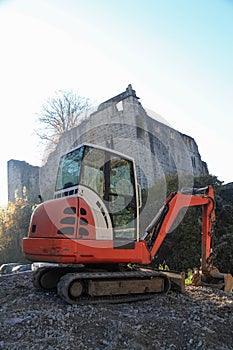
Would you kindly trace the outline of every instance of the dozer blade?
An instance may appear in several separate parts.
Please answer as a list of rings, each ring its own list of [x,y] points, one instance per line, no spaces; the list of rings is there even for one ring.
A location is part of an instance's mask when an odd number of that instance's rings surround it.
[[[178,292],[184,293],[185,291],[185,274],[184,272],[178,273],[170,271],[163,271],[165,270],[161,271],[170,279],[171,283],[171,290],[180,291]]]
[[[185,273],[183,272],[177,272],[165,270],[159,270],[149,267],[151,268],[140,267],[141,272],[142,271],[151,270],[157,271],[167,276],[167,277],[170,281],[171,285],[170,289],[173,290],[183,293],[185,292]]]

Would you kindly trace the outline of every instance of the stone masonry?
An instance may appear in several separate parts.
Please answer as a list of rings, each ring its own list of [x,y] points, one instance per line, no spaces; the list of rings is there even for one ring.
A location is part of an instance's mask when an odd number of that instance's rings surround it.
[[[39,192],[44,200],[53,198],[56,177],[60,156],[72,148],[84,142],[87,142],[111,148],[135,158],[138,181],[143,188],[148,188],[153,185],[157,181],[162,179],[164,183],[166,174],[177,174],[179,178],[181,188],[184,183],[183,178],[188,177],[208,175],[207,164],[203,162],[199,153],[197,144],[192,137],[185,135],[165,124],[149,116],[141,104],[136,94],[130,84],[124,92],[104,102],[98,106],[97,110],[81,121],[77,127],[63,134],[55,150],[51,152],[44,165],[40,168],[39,177],[27,174],[18,168],[14,167],[12,163],[17,161],[11,161],[10,167],[8,164],[9,199],[11,198],[16,185],[20,188],[20,179],[22,188],[23,183],[29,179],[35,179],[34,187],[30,186],[30,191],[38,186],[40,191]],[[19,181],[10,181],[15,176]],[[21,174],[13,175],[16,170]],[[34,175],[34,167],[32,167],[32,172]],[[28,177],[25,180],[24,175]]]
[[[8,173],[8,202],[15,202],[15,194],[22,198],[27,196],[28,201],[32,203],[38,202],[39,186],[39,166],[33,166],[29,164],[24,161],[14,160],[13,159],[8,161],[7,167]]]

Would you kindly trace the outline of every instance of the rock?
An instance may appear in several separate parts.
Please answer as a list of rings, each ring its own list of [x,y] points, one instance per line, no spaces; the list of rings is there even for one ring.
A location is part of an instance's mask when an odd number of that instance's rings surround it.
[[[233,328],[233,295],[228,293],[204,287],[186,287],[185,294],[179,294],[171,291],[166,295],[157,295],[150,300],[131,303],[113,304],[87,305],[80,306],[67,304],[59,299],[55,293],[37,291],[32,285],[31,274],[17,274],[17,276],[6,276],[0,279],[0,295],[1,301],[0,324],[1,328],[0,341],[0,349],[21,350],[67,350],[74,350],[78,349],[87,350],[116,350],[120,349],[147,350],[187,349],[198,350],[202,349],[209,350],[232,350]],[[21,288],[15,288],[16,284]]]

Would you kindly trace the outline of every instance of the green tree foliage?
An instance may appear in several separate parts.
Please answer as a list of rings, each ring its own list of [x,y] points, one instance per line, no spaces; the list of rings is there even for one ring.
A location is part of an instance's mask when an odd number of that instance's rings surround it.
[[[216,264],[220,269],[221,271],[233,273],[233,200],[229,198],[224,198],[224,191],[220,191],[220,194],[216,198],[216,207],[217,219],[214,238],[213,243],[214,252],[216,253]]]
[[[222,271],[226,273],[233,273],[233,196],[229,196],[229,191],[225,189],[222,182],[218,180],[216,176],[208,176],[203,178],[197,178],[195,182],[197,187],[202,185],[202,183],[207,184],[211,184],[214,188],[215,193],[216,213],[216,224],[214,229],[214,233],[212,243],[213,250],[216,256],[215,263],[218,268]]]
[[[0,208],[0,263],[14,262],[18,262],[22,263],[27,261],[23,258],[22,250],[22,238],[27,236],[30,219],[33,209],[33,205],[29,204],[26,198],[19,198],[16,192],[16,198],[15,202],[9,202],[7,206]]]

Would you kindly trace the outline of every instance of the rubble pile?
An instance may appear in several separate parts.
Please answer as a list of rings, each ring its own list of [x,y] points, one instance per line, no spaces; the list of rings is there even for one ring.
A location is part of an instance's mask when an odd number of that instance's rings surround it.
[[[195,349],[216,350],[224,350],[233,349],[233,294],[204,287],[187,286],[184,294],[171,291],[166,295],[157,295],[149,300],[130,303],[114,304],[84,305],[80,306],[67,304],[58,297],[55,292],[41,292],[35,289],[32,284],[32,271],[13,275],[0,276],[0,322],[1,326],[0,341],[0,349],[15,350],[60,350],[84,349],[93,350],[122,350],[126,349],[141,350]]]

